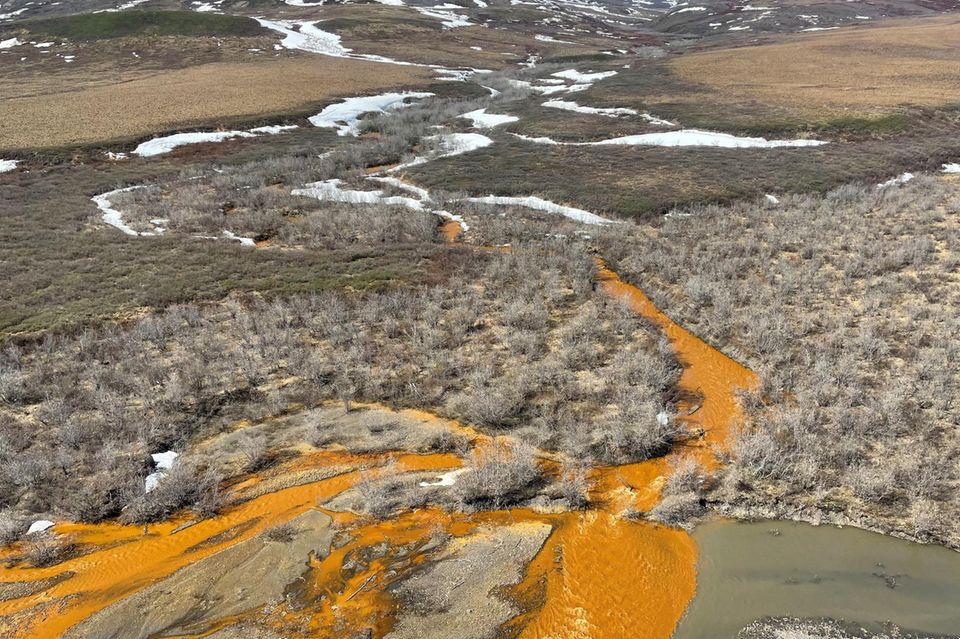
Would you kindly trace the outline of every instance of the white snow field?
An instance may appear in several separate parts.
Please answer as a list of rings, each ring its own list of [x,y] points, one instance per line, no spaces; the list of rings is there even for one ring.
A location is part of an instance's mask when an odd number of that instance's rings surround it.
[[[505,124],[518,121],[519,117],[505,114],[495,114],[487,113],[485,108],[463,113],[460,117],[470,120],[474,128],[491,128]]]
[[[731,148],[762,148],[807,147],[819,146],[829,143],[825,141],[804,139],[790,140],[768,140],[764,138],[740,137],[729,134],[691,129],[683,129],[675,131],[652,133],[625,136],[592,142],[560,142],[548,137],[533,137],[518,135],[514,137],[538,144],[577,146],[629,145],[636,146],[659,146],[670,147],[693,146]]]
[[[309,118],[309,122],[314,126],[320,128],[334,128],[339,136],[354,135],[359,134],[359,120],[361,115],[367,113],[383,113],[390,110],[399,109],[409,105],[409,100],[421,99],[434,96],[432,92],[400,92],[347,98],[339,102],[329,105],[316,115]]]
[[[468,197],[464,201],[486,204],[514,206],[518,206],[554,214],[558,214],[573,220],[590,225],[610,224],[615,222],[585,210],[562,205],[534,196],[518,197],[489,195],[481,197]]]

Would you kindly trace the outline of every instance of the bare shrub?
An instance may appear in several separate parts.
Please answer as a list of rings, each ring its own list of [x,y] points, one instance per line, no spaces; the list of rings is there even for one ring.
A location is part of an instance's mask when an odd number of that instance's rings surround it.
[[[23,558],[30,565],[38,568],[52,566],[64,560],[74,552],[76,546],[72,538],[54,533],[50,531],[31,534],[23,544]]]
[[[473,450],[465,465],[466,471],[458,478],[454,491],[464,509],[484,509],[488,506],[497,509],[516,503],[529,496],[530,489],[543,478],[536,460],[534,449],[528,445],[497,440],[489,445]]]
[[[284,543],[288,543],[296,537],[297,531],[294,525],[288,523],[284,523],[270,528],[265,533],[265,537],[270,541]]]
[[[559,485],[560,494],[567,502],[572,509],[579,510],[587,508],[590,502],[590,482],[588,476],[588,469],[581,464],[568,464],[563,465],[560,470]]]

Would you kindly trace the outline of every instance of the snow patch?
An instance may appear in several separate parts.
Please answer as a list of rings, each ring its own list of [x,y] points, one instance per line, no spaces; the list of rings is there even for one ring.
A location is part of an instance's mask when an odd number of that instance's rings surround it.
[[[341,188],[342,181],[338,178],[310,183],[301,188],[291,190],[291,195],[310,197],[322,201],[329,201],[353,204],[377,204],[405,206],[415,210],[424,210],[424,205],[420,200],[402,196],[385,196],[381,190],[362,191]]]
[[[460,8],[456,4],[449,7],[411,7],[421,14],[441,21],[443,27],[449,29],[473,26],[473,23],[465,17],[451,11],[448,9],[453,7]]]
[[[133,236],[149,236],[156,235],[162,232],[162,229],[156,229],[153,231],[144,231],[138,232],[123,221],[122,212],[112,207],[110,200],[115,195],[145,188],[142,184],[113,190],[93,197],[92,200],[102,212],[102,218],[103,222],[118,229],[125,234]]]
[[[904,184],[914,179],[916,175],[906,172],[898,176],[876,185],[876,189],[881,189]]]
[[[490,195],[481,197],[468,197],[466,201],[485,204],[519,206],[553,214],[558,214],[573,220],[587,224],[595,225],[615,223],[613,221],[582,209],[562,205],[534,196],[519,197]]]
[[[53,521],[47,520],[37,520],[32,523],[27,530],[27,534],[33,534],[43,532],[49,529],[55,525]]]
[[[222,235],[228,239],[233,240],[239,241],[240,245],[253,247],[257,245],[256,244],[255,240],[252,238],[238,236],[232,232],[228,230],[222,231]]]
[[[229,139],[240,137],[256,137],[256,134],[243,131],[223,131],[219,132],[200,132],[175,134],[152,139],[142,143],[135,148],[132,154],[144,157],[150,157],[167,153],[180,146],[209,142],[219,142]]]
[[[493,114],[487,113],[485,108],[465,113],[460,116],[471,121],[474,128],[491,128],[505,124],[518,121],[519,117],[505,114]]]
[[[956,173],[960,173],[960,163],[946,163],[942,165],[942,172],[950,174]]]
[[[619,107],[613,108],[606,108],[582,106],[576,102],[559,99],[546,101],[541,105],[545,107],[581,113],[599,115],[610,117],[616,117],[622,115],[638,115],[637,111],[630,108],[623,108]]]
[[[419,482],[419,486],[424,487],[447,487],[452,486],[456,483],[457,477],[468,470],[464,468],[461,468],[438,475],[435,481],[423,481]]]
[[[591,73],[582,73],[574,69],[570,69],[550,74],[555,77],[571,80],[577,83],[592,83],[602,79],[617,75],[616,71],[599,72]]]
[[[420,99],[433,96],[435,94],[423,92],[403,92],[401,93],[387,93],[371,96],[352,97],[326,107],[318,114],[309,118],[310,123],[315,127],[336,129],[338,136],[359,135],[359,119],[362,114],[369,113],[380,113],[408,106],[407,100]]]
[[[450,133],[425,137],[424,141],[428,143],[433,147],[433,151],[404,164],[399,165],[391,169],[392,172],[423,164],[433,160],[448,157],[464,154],[493,144],[493,140],[485,135],[474,133]]]
[[[523,136],[516,136],[529,141],[544,144],[576,146],[595,146],[618,145],[653,146],[673,147],[700,146],[727,148],[768,148],[820,146],[828,142],[804,139],[790,140],[768,140],[764,138],[740,137],[729,134],[691,129],[685,129],[676,131],[632,135],[591,142],[560,142],[547,138],[530,138]]]
[[[17,38],[15,37],[9,39],[0,41],[0,50],[7,49],[25,44]]]
[[[3,173],[11,171],[15,169],[19,162],[18,160],[0,160],[0,173]]]
[[[166,471],[172,468],[179,454],[173,451],[167,451],[160,453],[155,453],[151,455],[157,470],[151,474],[147,475],[144,481],[144,493],[152,492],[158,486],[161,479],[167,474]]]

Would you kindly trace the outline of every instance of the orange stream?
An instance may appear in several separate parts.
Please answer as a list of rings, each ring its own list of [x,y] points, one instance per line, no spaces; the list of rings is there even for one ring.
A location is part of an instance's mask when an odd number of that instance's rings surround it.
[[[566,515],[533,565],[520,591],[530,591],[532,581],[545,579],[544,605],[526,623],[519,635],[521,639],[618,639],[628,637],[668,639],[695,592],[697,551],[694,541],[685,532],[642,522],[631,522],[617,515],[630,507],[644,512],[656,505],[669,470],[668,459],[657,459],[613,468],[600,468],[594,472],[594,498],[602,502],[601,509]],[[687,395],[698,397],[701,407],[683,418],[691,427],[704,429],[703,439],[687,451],[676,450],[670,455],[693,454],[706,468],[717,468],[716,450],[727,446],[731,426],[741,414],[734,392],[757,383],[753,373],[668,319],[638,288],[625,283],[599,259],[599,280],[605,293],[625,300],[636,313],[656,323],[667,336],[684,368],[678,384]],[[688,399],[678,407],[682,415],[692,408]]]
[[[523,639],[620,639],[627,636],[668,639],[695,592],[697,548],[685,532],[621,517],[623,511],[646,511],[656,505],[670,467],[668,458],[639,463],[592,470],[594,510],[549,515],[520,510],[463,515],[431,508],[405,513],[391,520],[369,523],[350,513],[331,513],[337,524],[348,526],[351,538],[322,559],[310,559],[310,571],[289,600],[263,621],[285,636],[348,636],[352,630],[369,627],[377,638],[389,632],[397,611],[386,587],[427,559],[420,548],[438,533],[460,536],[476,533],[479,527],[531,520],[551,523],[555,529],[512,593],[526,610],[506,626]],[[60,524],[56,530],[98,550],[48,569],[0,568],[0,582],[32,581],[71,571],[76,575],[38,594],[0,603],[0,616],[61,599],[63,605],[33,615],[30,628],[19,629],[22,637],[55,637],[97,611],[187,565],[290,519],[356,484],[362,472],[352,471],[324,480],[263,495],[175,533],[178,521],[153,525],[145,536],[139,526]],[[669,339],[684,367],[679,386],[701,406],[693,412],[688,398],[679,408],[684,421],[705,433],[699,442],[679,447],[671,455],[693,454],[707,469],[718,466],[716,452],[727,446],[731,425],[740,414],[734,391],[755,385],[754,374],[671,321],[637,288],[625,283],[598,259],[600,285],[606,294],[625,299],[637,313],[655,322]],[[395,458],[400,471],[445,470],[462,465],[454,455],[355,456],[343,451],[310,454],[291,464],[292,470],[321,466],[382,464]],[[488,445],[492,439],[454,421],[445,425],[464,434],[476,446]],[[461,227],[451,221],[440,228],[448,241],[455,241]],[[437,422],[435,415],[411,409],[402,413],[423,422]],[[233,490],[249,489],[261,480],[255,476],[233,486]],[[542,463],[551,473],[557,469],[553,456],[544,455]],[[209,541],[232,528],[238,533]],[[214,630],[236,620],[219,622]]]

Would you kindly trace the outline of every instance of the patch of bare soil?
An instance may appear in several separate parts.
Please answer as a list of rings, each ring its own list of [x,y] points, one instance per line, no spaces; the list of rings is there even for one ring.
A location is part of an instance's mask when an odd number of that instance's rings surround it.
[[[400,600],[402,613],[388,639],[481,639],[494,636],[500,626],[520,612],[516,605],[492,594],[495,590],[520,583],[525,568],[544,544],[552,529],[548,523],[526,522],[481,532],[466,538],[454,540],[428,568],[401,583],[395,588],[394,595]]]
[[[280,599],[287,585],[297,579],[305,570],[310,554],[326,555],[331,543],[330,517],[318,511],[311,510],[291,521],[289,535],[285,536],[265,534],[240,543],[189,566],[94,615],[68,632],[66,637],[151,637],[159,634],[192,633],[209,628],[218,620],[260,608]]]

